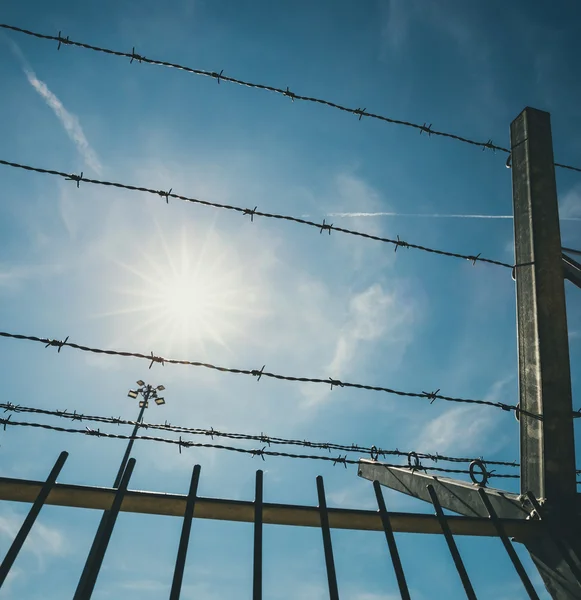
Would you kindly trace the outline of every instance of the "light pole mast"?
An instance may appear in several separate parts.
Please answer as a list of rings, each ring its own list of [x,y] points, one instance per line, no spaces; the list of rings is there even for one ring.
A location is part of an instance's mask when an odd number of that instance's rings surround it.
[[[165,404],[164,398],[158,397],[157,392],[165,389],[164,385],[160,385],[155,388],[149,384],[145,384],[141,379],[136,382],[140,387],[136,390],[130,390],[128,396],[134,399],[141,395],[143,399],[139,401],[140,410],[132,433],[118,471],[113,487],[118,488],[120,482],[129,459],[134,442],[144,415],[144,411],[148,406],[149,400],[153,399],[157,405]]]
[[[72,600],[85,600],[90,597],[94,588],[108,542],[105,538],[105,532],[110,511],[106,510],[103,514],[74,596]],[[164,398],[158,396],[156,392],[165,390],[163,385],[154,387],[141,380],[137,380],[138,389],[129,391],[128,396],[134,399],[141,395],[143,399],[139,401],[140,411],[123,457],[112,488],[118,489],[129,460],[132,448],[146,408],[150,399],[154,400],[157,405],[165,404]]]

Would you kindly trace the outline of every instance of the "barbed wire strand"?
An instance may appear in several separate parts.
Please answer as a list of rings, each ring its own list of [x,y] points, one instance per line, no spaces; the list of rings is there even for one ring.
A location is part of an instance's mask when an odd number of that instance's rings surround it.
[[[431,124],[421,124],[393,118],[367,111],[366,108],[351,108],[333,101],[294,93],[288,88],[284,89],[269,85],[251,82],[225,75],[223,69],[219,72],[193,68],[164,60],[152,59],[136,53],[134,46],[131,52],[120,51],[71,40],[69,36],[63,37],[59,31],[58,36],[43,34],[7,24],[0,24],[0,28],[20,33],[40,39],[58,42],[57,50],[63,45],[77,47],[119,57],[130,58],[130,63],[137,62],[170,68],[196,75],[215,79],[218,83],[227,82],[249,88],[267,91],[286,97],[293,101],[303,101],[317,104],[355,115],[360,120],[364,117],[417,130],[421,133],[426,133],[428,137],[434,136],[447,138],[463,143],[486,149],[510,154],[510,149],[494,144],[492,139],[482,142],[448,132],[433,129]],[[563,164],[555,163],[555,167],[581,172],[581,168]]]
[[[441,250],[400,240],[383,237],[339,227],[326,223],[325,219],[320,223],[296,217],[259,211],[256,207],[252,209],[198,199],[177,194],[171,191],[165,191],[134,185],[88,178],[83,176],[83,172],[79,175],[17,163],[0,159],[1,165],[33,172],[61,177],[68,181],[75,181],[78,187],[81,182],[96,185],[106,186],[156,195],[166,199],[173,198],[188,202],[205,206],[233,211],[250,216],[252,221],[256,216],[274,219],[283,220],[315,228],[321,232],[326,231],[330,234],[332,231],[390,244],[394,246],[396,251],[399,247],[419,250],[433,254],[467,260],[473,263],[480,262],[513,269],[514,265],[500,261],[483,257],[479,254],[475,255],[470,255]]]
[[[260,369],[243,369],[219,366],[213,364],[187,360],[166,358],[151,354],[88,347],[69,341],[68,337],[61,341],[52,339],[0,331],[0,337],[12,339],[32,341],[43,344],[47,347],[57,347],[59,354],[63,347],[68,347],[85,352],[115,356],[139,358],[150,362],[149,369],[156,363],[163,365],[168,364],[186,365],[214,370],[221,372],[256,377],[258,382],[262,377],[285,381],[330,385],[331,389],[335,387],[350,388],[372,391],[382,392],[403,397],[412,397],[426,399],[432,403],[437,399],[450,402],[474,404],[495,407],[507,411],[518,411],[519,415],[525,415],[540,420],[542,417],[521,409],[516,406],[487,400],[453,397],[440,394],[439,389],[434,392],[408,392],[385,387],[343,381],[329,377],[324,379],[283,375],[265,371],[265,365]]]
[[[437,462],[469,463],[478,459],[487,464],[511,467],[518,467],[520,463],[516,462],[489,460],[479,457],[465,458],[448,456],[437,453],[426,453],[413,451],[387,450],[377,446],[365,446],[357,444],[341,444],[329,442],[315,442],[306,440],[282,438],[263,434],[257,435],[219,431],[213,428],[209,429],[185,427],[168,423],[158,424],[128,420],[117,417],[108,417],[82,414],[76,411],[70,412],[66,410],[52,410],[23,406],[9,402],[0,404],[0,409],[5,412],[41,414],[81,422],[85,421],[119,425],[128,425],[146,430],[152,429],[176,433],[184,433],[188,434],[231,439],[260,442],[268,446],[275,445],[291,445],[331,451],[335,450],[348,453],[368,454],[372,457],[379,457],[396,456],[407,457],[414,455],[421,459]]]
[[[42,423],[14,421],[9,418],[0,418],[0,425],[6,430],[6,426],[15,426],[36,428],[58,432],[79,434],[101,438],[127,440],[134,439],[176,445],[180,447],[180,453],[182,448],[205,448],[222,450],[258,456],[264,459],[265,456],[280,457],[307,460],[317,460],[331,462],[335,465],[342,464],[346,466],[359,464],[359,460],[353,460],[341,455],[337,457],[322,455],[311,455],[282,452],[268,450],[264,447],[255,449],[249,449],[219,444],[200,443],[182,439],[175,439],[153,436],[140,435],[134,436],[101,432],[100,430],[87,428],[83,429],[65,428]],[[407,468],[414,470],[461,474],[470,474],[467,470],[417,465],[412,466],[399,464],[382,463],[381,464],[388,467]],[[508,474],[502,474],[487,471],[488,477],[509,478],[518,478],[518,475]]]

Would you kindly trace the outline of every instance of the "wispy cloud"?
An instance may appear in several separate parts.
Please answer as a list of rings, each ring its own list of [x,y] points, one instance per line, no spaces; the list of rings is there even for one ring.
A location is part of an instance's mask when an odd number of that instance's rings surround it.
[[[439,416],[428,423],[421,432],[415,446],[424,451],[432,451],[462,453],[478,453],[485,444],[489,454],[496,452],[506,443],[507,439],[498,433],[499,412],[491,410],[485,406],[466,405],[452,408],[444,412]],[[506,387],[512,380],[512,376],[495,382],[484,399],[491,401],[499,401],[502,397]]]
[[[560,202],[560,214],[562,219],[575,220],[581,220],[581,185],[577,185],[568,191],[562,198]]]
[[[405,342],[404,338],[411,338],[410,327],[414,319],[414,307],[403,300],[400,294],[394,291],[386,293],[381,285],[376,283],[360,293],[353,296],[349,304],[349,317],[338,338],[334,357],[329,366],[330,372],[340,375],[345,372],[347,366],[354,358],[360,343],[373,342],[383,337],[389,331],[390,340],[398,339],[398,343]]]
[[[13,290],[18,289],[20,285],[29,280],[44,277],[48,277],[56,275],[60,273],[64,270],[63,266],[57,264],[49,265],[35,265],[7,266],[0,264],[0,290]]]
[[[360,592],[353,596],[354,600],[396,600],[401,596],[394,594],[373,593],[367,592]]]
[[[96,173],[100,175],[102,171],[102,165],[96,153],[90,145],[79,122],[78,117],[67,110],[59,99],[48,87],[45,82],[39,79],[16,43],[11,40],[8,40],[13,53],[17,57],[30,84],[52,110],[60,122],[68,136],[75,145],[78,152],[81,156],[86,166]]]
[[[148,579],[141,579],[139,580],[124,581],[120,585],[123,589],[147,593],[148,592],[155,592],[159,593],[165,591],[167,587],[166,584],[156,580]]]
[[[95,152],[89,144],[77,117],[65,109],[61,101],[53,94],[45,83],[37,78],[35,74],[32,70],[25,69],[24,72],[29,82],[32,86],[46,102],[53,111],[63,126],[67,134],[76,147],[86,165],[97,174],[101,174],[102,170],[101,164]]]
[[[67,546],[65,538],[62,532],[55,528],[36,522],[30,533],[26,544],[24,545],[23,550],[31,551],[35,556],[38,561],[39,569],[44,569],[44,561],[48,557],[64,556],[67,552]],[[24,517],[11,510],[6,510],[0,517],[0,539],[3,539],[10,544],[17,534]]]

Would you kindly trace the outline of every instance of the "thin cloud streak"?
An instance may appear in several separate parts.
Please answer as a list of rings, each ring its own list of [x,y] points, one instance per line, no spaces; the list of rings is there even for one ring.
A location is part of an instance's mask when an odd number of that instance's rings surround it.
[[[44,100],[54,113],[65,130],[68,136],[75,145],[85,164],[94,172],[100,176],[102,172],[102,166],[96,153],[90,145],[79,122],[78,117],[68,111],[54,93],[52,93],[46,84],[38,78],[16,43],[8,39],[9,46],[20,63],[29,83],[34,89]]]
[[[45,101],[55,114],[61,123],[70,139],[75,145],[85,164],[96,173],[100,175],[102,172],[102,166],[95,152],[90,146],[77,117],[66,110],[61,101],[52,93],[44,82],[38,79],[33,71],[25,67],[24,72],[30,84]]]
[[[333,213],[329,213],[325,216],[334,217],[378,217],[382,216],[401,217],[432,218],[469,218],[492,219],[513,219],[512,215],[489,215],[467,214],[439,214],[417,213],[378,212],[371,213],[361,212],[335,212]]]
[[[372,213],[360,212],[334,212],[325,214],[330,217],[348,218],[369,217],[380,217],[384,216],[391,217],[431,218],[454,218],[477,219],[513,219],[513,215],[493,215],[471,214],[441,214],[419,213],[376,212]],[[561,217],[561,220],[568,221],[581,221],[581,217]]]

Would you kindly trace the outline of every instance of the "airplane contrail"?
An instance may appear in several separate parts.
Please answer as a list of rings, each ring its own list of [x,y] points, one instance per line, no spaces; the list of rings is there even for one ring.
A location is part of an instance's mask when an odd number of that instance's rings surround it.
[[[7,40],[14,54],[20,62],[25,75],[29,83],[33,88],[41,97],[53,112],[63,127],[70,140],[73,142],[86,165],[96,173],[101,175],[102,169],[100,161],[96,153],[90,145],[79,122],[78,117],[67,110],[59,99],[48,87],[45,82],[38,78],[17,44],[8,38]]]
[[[492,215],[470,214],[447,214],[415,213],[382,212],[381,212],[334,212],[329,214],[326,216],[335,217],[378,217],[382,216],[401,217],[434,218],[468,218],[491,219],[512,219],[512,215]]]
[[[388,212],[332,212],[325,215],[329,217],[349,218],[366,217],[380,217],[384,216],[389,217],[433,218],[452,218],[475,219],[513,219],[513,215],[495,215],[473,214],[452,214],[430,213],[410,213]],[[581,217],[561,217],[561,220],[576,221],[581,221]]]

